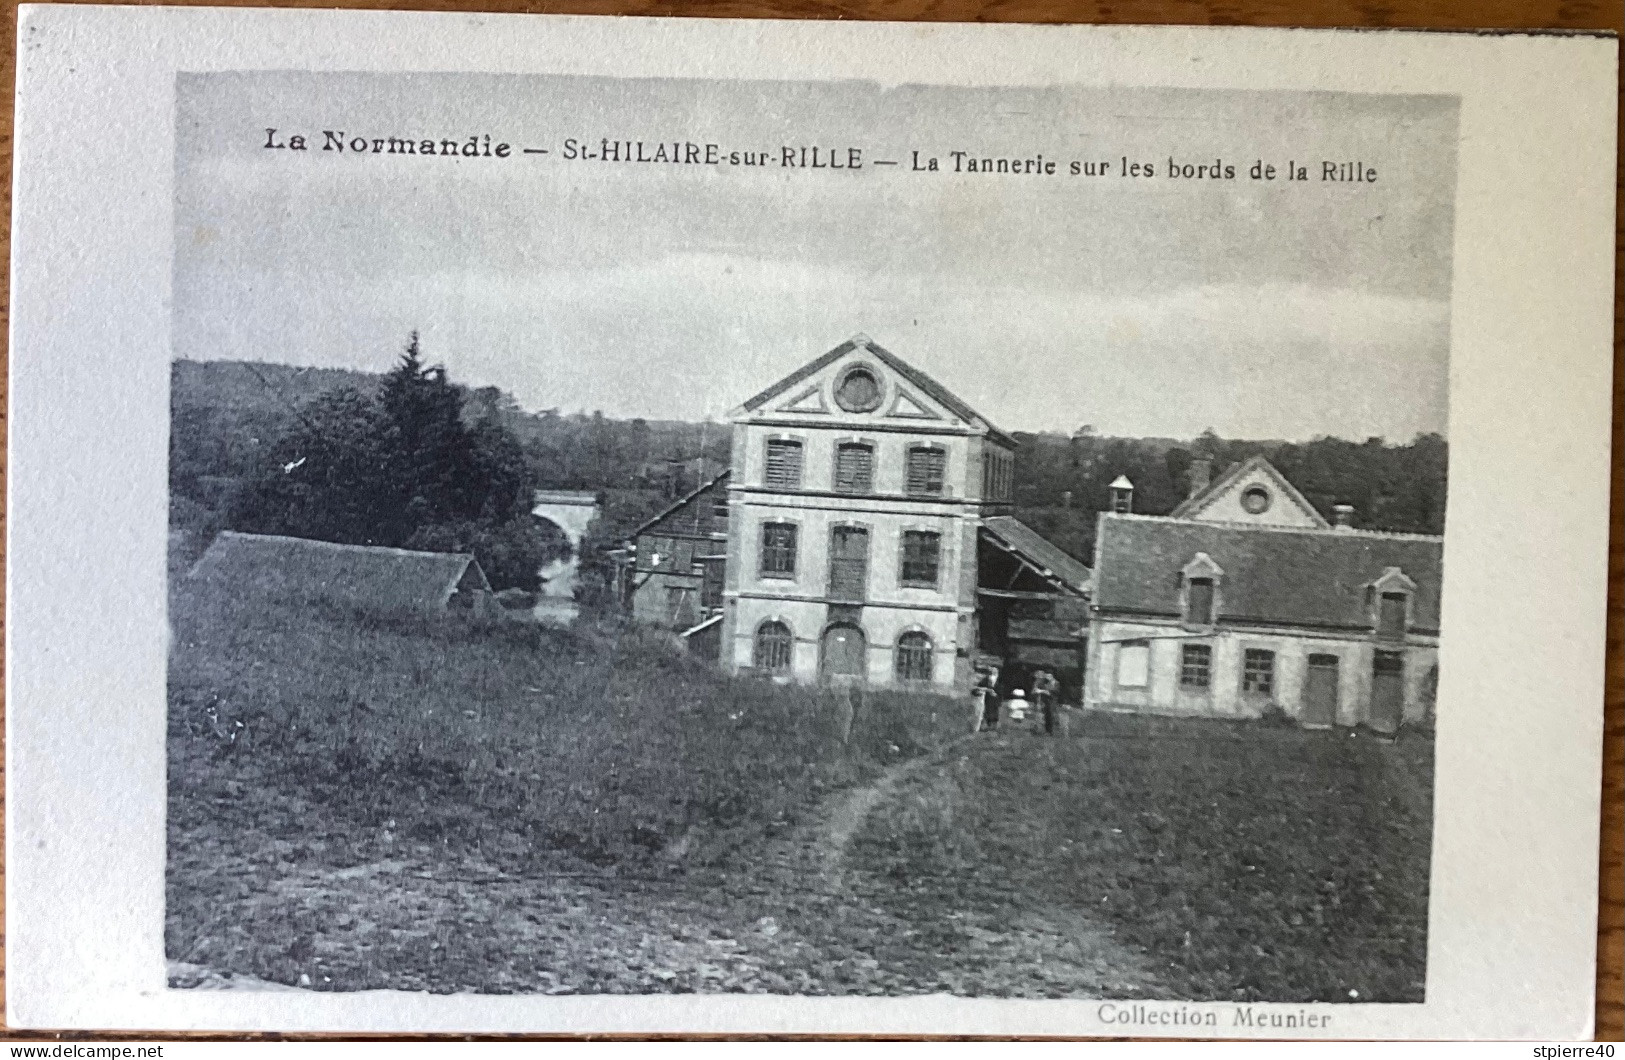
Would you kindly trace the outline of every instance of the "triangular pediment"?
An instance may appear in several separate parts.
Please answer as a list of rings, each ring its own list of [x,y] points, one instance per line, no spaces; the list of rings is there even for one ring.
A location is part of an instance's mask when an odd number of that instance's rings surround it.
[[[1172,512],[1173,517],[1208,522],[1238,523],[1312,529],[1328,529],[1329,524],[1299,491],[1267,460],[1260,455],[1239,464],[1206,489],[1182,503]]]
[[[824,415],[830,411],[824,397],[824,389],[819,386],[810,386],[802,390],[795,396],[778,407],[777,411],[798,414]]]
[[[910,420],[941,420],[944,416],[931,408],[929,403],[899,386],[890,408],[886,414],[888,418]]]
[[[820,417],[832,425],[855,427],[884,422],[970,428],[992,434],[1012,445],[1011,441],[946,388],[866,337],[858,335],[809,363],[734,409],[729,418],[735,422]]]

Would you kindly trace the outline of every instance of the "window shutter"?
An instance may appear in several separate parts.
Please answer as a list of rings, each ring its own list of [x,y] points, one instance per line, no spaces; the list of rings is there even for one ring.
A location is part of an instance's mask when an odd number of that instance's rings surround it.
[[[921,447],[909,450],[907,462],[907,476],[906,491],[911,494],[939,494],[943,491],[945,453],[939,449]]]
[[[800,442],[778,439],[768,440],[765,480],[767,486],[781,488],[796,488],[800,486],[802,471],[802,451]]]
[[[868,445],[848,443],[838,446],[835,482],[835,491],[845,493],[867,493],[872,491],[873,477],[873,451]]]

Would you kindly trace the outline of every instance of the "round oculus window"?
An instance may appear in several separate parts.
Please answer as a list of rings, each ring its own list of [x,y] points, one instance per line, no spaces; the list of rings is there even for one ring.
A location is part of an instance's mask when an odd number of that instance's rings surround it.
[[[1267,511],[1271,504],[1271,494],[1264,486],[1254,485],[1246,489],[1241,496],[1241,504],[1245,511],[1254,515],[1259,515]]]
[[[878,408],[882,401],[881,385],[874,372],[867,367],[859,366],[850,369],[842,376],[837,384],[834,397],[837,405],[845,411],[857,413],[870,412]]]

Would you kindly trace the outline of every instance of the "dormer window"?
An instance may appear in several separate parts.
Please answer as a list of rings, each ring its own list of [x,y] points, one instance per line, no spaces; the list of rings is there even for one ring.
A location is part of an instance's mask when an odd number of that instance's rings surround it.
[[[1213,623],[1214,583],[1211,578],[1191,578],[1185,587],[1187,592],[1185,614],[1185,622],[1192,625],[1207,626]]]
[[[1248,487],[1241,495],[1240,501],[1244,510],[1251,515],[1260,515],[1268,511],[1272,502],[1271,492],[1264,486],[1255,484]]]
[[[1385,641],[1403,641],[1407,637],[1411,622],[1411,607],[1416,585],[1400,568],[1390,567],[1370,586],[1369,593],[1372,622],[1377,639]]]
[[[1181,570],[1181,620],[1185,626],[1195,628],[1210,628],[1216,623],[1218,612],[1219,585],[1223,575],[1222,569],[1205,553],[1199,553]]]
[[[1383,592],[1380,598],[1377,626],[1377,637],[1386,640],[1399,640],[1405,637],[1407,625],[1408,594],[1401,592]]]

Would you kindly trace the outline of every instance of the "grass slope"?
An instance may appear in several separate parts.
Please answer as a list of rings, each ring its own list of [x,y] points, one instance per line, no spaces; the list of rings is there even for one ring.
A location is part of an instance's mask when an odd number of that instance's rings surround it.
[[[1116,942],[1144,954],[1162,997],[1184,1000],[1421,1001],[1424,994],[1431,825],[1432,743],[1427,735],[1408,734],[1394,745],[1355,735],[1209,720],[1092,714],[1073,740],[1043,740],[1021,734],[999,735],[948,771],[929,774],[901,794],[891,815],[872,817],[853,854],[870,876],[864,892],[903,913],[953,900],[969,919],[1001,922],[1034,905],[1108,924]],[[944,948],[974,943],[949,933]]]
[[[168,950],[171,956],[289,982],[315,928],[283,913],[249,924],[257,895],[300,879],[309,917],[347,887],[360,887],[379,865],[479,866],[474,874],[659,875],[725,862],[796,825],[826,792],[853,785],[964,732],[969,715],[936,696],[870,695],[855,714],[847,697],[726,679],[661,636],[631,631],[554,631],[529,626],[389,623],[336,613],[299,613],[186,586],[172,600],[173,646],[170,663]]]

